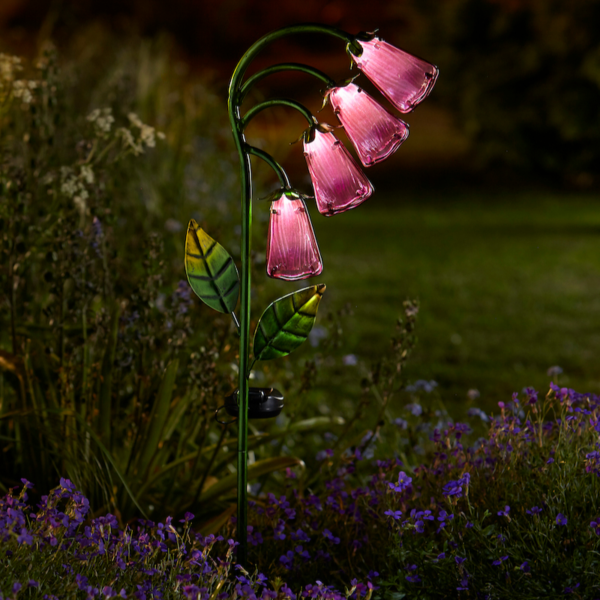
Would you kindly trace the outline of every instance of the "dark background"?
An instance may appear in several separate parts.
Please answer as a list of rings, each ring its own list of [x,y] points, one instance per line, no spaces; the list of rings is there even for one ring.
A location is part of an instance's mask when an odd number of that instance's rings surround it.
[[[378,193],[369,211],[353,211],[334,221],[312,218],[327,265],[328,301],[334,307],[352,299],[355,312],[344,352],[377,357],[396,317],[399,298],[422,299],[421,339],[408,378],[434,378],[452,399],[464,399],[467,387],[478,387],[487,398],[487,405],[526,385],[546,386],[548,368],[557,363],[586,389],[597,389],[598,302],[597,202],[600,183],[600,2],[595,0],[438,0],[297,2],[293,3],[174,0],[170,2],[0,0],[0,51],[21,55],[32,66],[49,39],[56,47],[70,104],[68,121],[109,105],[121,124],[130,109],[167,135],[167,144],[158,144],[114,190],[125,221],[166,232],[173,277],[181,279],[181,234],[173,235],[165,222],[185,223],[196,211],[217,210],[207,221],[225,246],[236,248],[238,183],[236,162],[225,107],[229,78],[242,55],[258,38],[279,27],[305,22],[324,22],[353,33],[378,29],[383,39],[438,65],[441,74],[431,95],[412,113],[400,116],[410,124],[410,137],[394,156],[368,171]],[[304,119],[288,109],[265,111],[248,127],[249,142],[265,149],[284,166],[294,186],[311,195],[312,190],[300,144],[289,145],[307,128]],[[353,74],[342,41],[322,35],[297,35],[278,40],[252,63],[251,72],[283,60],[309,63],[341,82]],[[274,75],[260,82],[247,104],[281,94],[301,101],[322,121],[336,123],[329,108],[321,112],[322,85],[299,73]],[[254,160],[257,197],[263,197],[276,182],[269,168]],[[263,257],[268,214],[257,204],[256,253]],[[54,147],[52,160],[61,166],[72,160],[73,143],[65,133],[62,158]],[[262,294],[275,298],[277,282],[267,281]],[[362,76],[359,83],[369,91],[369,82]],[[142,244],[137,230],[131,244]]]
[[[597,0],[474,0],[410,1],[305,0],[301,2],[173,0],[169,2],[141,0],[81,0],[76,2],[43,0],[1,0],[0,25],[3,46],[22,54],[32,53],[41,40],[50,36],[59,47],[92,27],[103,27],[120,36],[170,36],[176,55],[188,65],[193,73],[209,79],[218,93],[224,95],[229,77],[241,55],[257,38],[276,28],[302,22],[320,22],[335,25],[350,32],[378,30],[383,38],[415,54],[426,57],[440,67],[441,76],[429,102],[416,112],[410,126],[418,131],[406,175],[423,168],[436,176],[427,180],[448,185],[448,174],[477,183],[513,184],[528,181],[581,188],[598,188],[600,167],[600,5]],[[291,61],[306,61],[342,79],[347,76],[347,57],[337,50],[341,42],[321,36],[297,36],[275,43],[256,64],[257,68],[281,54]],[[269,79],[270,90],[288,89],[297,79],[281,77]]]

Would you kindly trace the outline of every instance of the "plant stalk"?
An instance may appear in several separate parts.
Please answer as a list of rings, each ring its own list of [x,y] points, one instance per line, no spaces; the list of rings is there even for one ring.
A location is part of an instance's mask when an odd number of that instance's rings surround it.
[[[242,84],[247,68],[262,49],[277,39],[296,33],[323,33],[337,37],[349,44],[354,41],[354,37],[349,34],[334,27],[318,24],[302,24],[279,29],[264,36],[252,45],[242,58],[234,71],[230,82],[228,100],[228,113],[234,141],[240,161],[241,207],[241,228],[240,323],[238,417],[237,501],[237,561],[242,567],[247,568],[247,475],[249,368],[250,322],[251,309],[250,304],[250,260],[252,213],[252,187],[250,153],[244,135],[244,128],[252,117],[263,108],[277,104],[284,104],[300,110],[311,123],[312,116],[308,111],[304,113],[302,106],[295,103],[281,100],[274,103],[263,103],[259,110],[251,111],[242,119],[240,110],[243,99],[243,92],[247,92],[252,83],[244,89]],[[262,77],[255,77],[253,83],[257,81]],[[299,70],[296,65],[292,70]]]

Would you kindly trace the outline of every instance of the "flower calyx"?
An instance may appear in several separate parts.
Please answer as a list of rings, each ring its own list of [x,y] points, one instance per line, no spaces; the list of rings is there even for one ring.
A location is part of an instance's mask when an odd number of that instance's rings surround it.
[[[305,130],[299,139],[294,142],[295,143],[301,140],[307,143],[314,141],[315,136],[315,132],[318,131],[321,133],[330,133],[342,127],[341,125],[333,126],[329,124],[322,122],[324,123],[317,122],[315,119],[315,123]]]
[[[326,88],[323,93],[323,103],[321,107],[318,112],[324,109],[330,102],[330,95],[332,91],[336,89],[345,87],[351,84],[359,77],[360,77],[361,73],[357,73],[357,74],[338,83],[337,82],[333,83]]]
[[[354,66],[354,58],[362,55],[363,49],[361,45],[360,46],[360,41],[370,41],[376,37],[377,37],[378,28],[372,32],[360,32],[354,36],[352,41],[348,43],[346,47],[346,51],[349,56],[351,60],[352,66]]]
[[[311,196],[309,196],[299,191],[294,188],[289,187],[287,188],[281,187],[264,197],[260,197],[260,201],[266,201],[273,202],[279,199],[284,196],[289,200],[304,200],[314,198]]]

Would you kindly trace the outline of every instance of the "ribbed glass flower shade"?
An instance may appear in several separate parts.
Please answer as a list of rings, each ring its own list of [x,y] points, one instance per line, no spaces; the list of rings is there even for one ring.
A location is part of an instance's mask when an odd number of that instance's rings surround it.
[[[271,205],[266,257],[267,267],[267,273],[270,277],[293,281],[303,279],[320,274],[323,269],[323,264],[308,212],[302,199],[289,199],[282,195],[279,199],[274,201]]]
[[[407,139],[409,132],[408,125],[390,113],[357,85],[351,83],[343,87],[332,88],[329,97],[335,113],[341,122],[363,165],[368,167],[389,157]]]
[[[354,58],[357,66],[394,106],[401,112],[406,113],[411,111],[429,95],[436,81],[439,71],[436,66],[401,50],[376,37],[369,41],[358,40],[363,49],[361,56]]]
[[[329,216],[349,210],[356,207],[368,198],[373,193],[374,188],[342,143],[331,133],[322,133],[316,129],[314,140],[310,142],[304,141],[304,153],[313,185],[316,203],[320,213]]]

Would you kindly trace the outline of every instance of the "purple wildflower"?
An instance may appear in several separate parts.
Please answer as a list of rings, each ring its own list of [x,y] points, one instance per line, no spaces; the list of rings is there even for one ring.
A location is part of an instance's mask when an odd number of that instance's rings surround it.
[[[306,561],[310,560],[310,555],[307,551],[303,549],[303,546],[299,545],[295,547],[295,552],[302,557]],[[338,539],[340,538],[335,538]]]
[[[183,519],[178,522],[182,523],[186,523],[194,519],[194,517],[196,516],[189,512],[186,512]]]
[[[288,584],[283,584],[281,588],[280,587],[280,592],[284,594],[285,595],[284,597],[288,598],[291,600],[296,600],[297,596],[296,595],[287,585]]]
[[[399,429],[403,430],[406,430],[408,426],[408,422],[404,419],[400,418],[396,418],[394,421],[394,425],[396,425]]]
[[[326,449],[319,451],[316,455],[316,459],[317,461],[321,461],[328,457],[333,457],[334,453],[332,449]]]
[[[391,516],[394,520],[396,520],[400,519],[403,513],[400,510],[396,511],[388,510],[383,513],[387,516]]]
[[[561,513],[559,513],[556,517],[556,519],[555,520],[557,525],[566,526],[567,524],[567,518]]]
[[[406,567],[407,570],[411,572],[415,574],[405,576],[407,581],[417,583],[421,581],[420,577],[415,573],[414,573],[417,569],[417,565],[413,564]]]
[[[530,405],[534,405],[537,403],[538,399],[538,395],[537,391],[533,388],[527,386],[524,390],[528,397],[528,404]]]
[[[404,406],[405,410],[409,411],[412,415],[417,417],[421,415],[423,411],[422,406],[416,403],[411,403]]]
[[[470,475],[467,471],[459,480],[455,481],[451,481],[446,484],[443,489],[443,495],[448,496],[455,496],[460,499],[463,495],[463,486],[468,487],[470,480]]]
[[[294,557],[294,552],[290,550],[286,554],[281,556],[279,560],[283,564],[286,569],[291,569],[293,563]]]
[[[332,541],[333,541],[334,544],[339,544],[340,542],[340,538],[333,535],[329,529],[324,529],[323,532],[323,536],[328,539]]]
[[[264,540],[260,531],[254,531],[254,526],[247,526],[248,536],[248,541],[254,546],[256,546],[263,543]]]
[[[475,407],[470,407],[467,412],[467,415],[471,417],[479,417],[483,422],[487,422],[490,420],[489,419],[485,412],[483,411],[479,408]]]
[[[402,492],[410,486],[412,479],[405,473],[401,471],[399,475],[397,484],[389,483],[388,484],[391,489],[397,492]]]
[[[310,542],[310,538],[302,529],[298,529],[295,533],[293,531],[291,534],[291,539],[295,541],[302,541],[307,543]]]

